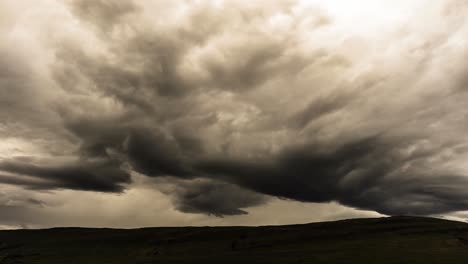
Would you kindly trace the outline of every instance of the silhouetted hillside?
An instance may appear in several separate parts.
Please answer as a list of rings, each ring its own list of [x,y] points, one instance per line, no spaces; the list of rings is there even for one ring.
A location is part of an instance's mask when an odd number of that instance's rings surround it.
[[[126,230],[118,229],[59,228],[41,230],[24,230],[0,231],[0,264],[15,263],[45,263],[49,264],[98,263],[236,263],[463,263],[468,261],[468,224],[438,219],[415,217],[389,217],[391,218],[359,219],[285,226],[245,227],[201,227],[147,228]]]

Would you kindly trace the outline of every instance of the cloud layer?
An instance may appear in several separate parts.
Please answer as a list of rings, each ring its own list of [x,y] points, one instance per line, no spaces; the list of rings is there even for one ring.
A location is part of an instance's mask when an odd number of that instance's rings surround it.
[[[0,182],[36,192],[66,190],[119,193],[131,188],[135,175],[142,175],[154,183],[148,185],[169,196],[175,210],[220,216],[246,214],[246,208],[264,205],[274,197],[303,202],[336,203],[389,215],[400,214],[432,215],[468,210],[468,169],[465,165],[468,149],[465,102],[468,98],[466,70],[468,24],[463,13],[468,7],[463,1],[435,1],[421,9],[422,1],[381,2],[388,10],[361,13],[376,23],[349,25],[349,16],[339,14],[340,1],[332,1],[327,5],[312,1],[281,1],[266,6],[248,1],[141,1],[71,0],[63,4],[48,0],[34,8],[7,1],[5,12],[14,15],[1,20],[0,77],[0,136],[5,141],[0,146]]]

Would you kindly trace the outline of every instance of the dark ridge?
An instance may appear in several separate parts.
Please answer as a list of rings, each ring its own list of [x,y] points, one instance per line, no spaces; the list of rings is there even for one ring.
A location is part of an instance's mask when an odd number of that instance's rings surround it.
[[[440,219],[420,217],[397,216],[384,218],[353,219],[337,221],[283,226],[237,227],[165,227],[130,229],[88,228],[59,228],[32,230],[16,230],[0,231],[0,264],[15,263],[157,263],[348,263],[461,263],[468,258],[468,224],[464,223]]]

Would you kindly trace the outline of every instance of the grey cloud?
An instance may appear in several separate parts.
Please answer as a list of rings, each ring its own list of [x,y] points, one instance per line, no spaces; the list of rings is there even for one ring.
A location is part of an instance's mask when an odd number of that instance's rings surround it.
[[[10,177],[0,177],[0,182],[13,184],[24,185],[29,188],[36,189],[66,189],[83,190],[105,192],[119,192],[125,189],[123,185],[129,183],[130,177],[128,173],[119,168],[119,164],[108,160],[86,161],[81,161],[62,164],[49,164],[51,165],[37,164],[30,160],[17,160],[5,160],[0,162],[0,171],[15,174],[16,178]]]
[[[411,164],[418,159],[418,155],[410,156],[401,155],[399,148],[404,148],[403,142],[383,142],[381,137],[373,137],[348,143],[335,149],[322,149],[318,146],[311,145],[298,147],[284,152],[272,161],[218,160],[206,161],[199,164],[201,170],[216,178],[220,178],[258,192],[290,199],[309,202],[317,202],[336,201],[349,206],[374,210],[384,214],[409,214],[424,215],[450,212],[465,209],[467,197],[462,187],[468,184],[467,176],[446,174],[440,171],[428,171],[422,175],[424,169]]]
[[[414,214],[441,213],[461,209],[466,205],[446,199],[446,188],[437,187],[443,179],[464,182],[464,176],[455,176],[449,171],[427,173],[427,166],[435,165],[424,163],[445,148],[433,148],[421,157],[414,153],[408,156],[403,155],[405,143],[410,145],[427,135],[406,135],[397,139],[384,135],[385,130],[366,108],[387,108],[389,114],[384,114],[380,119],[388,118],[388,128],[406,118],[389,117],[399,113],[391,101],[378,105],[376,92],[380,85],[399,85],[399,80],[385,72],[364,74],[355,80],[336,83],[337,87],[311,99],[291,97],[293,102],[284,109],[285,117],[273,116],[273,110],[256,103],[255,98],[263,93],[262,87],[280,79],[306,78],[306,71],[345,70],[353,66],[345,57],[329,54],[333,51],[318,48],[307,53],[294,51],[298,42],[292,34],[278,36],[260,32],[261,17],[247,18],[249,37],[241,30],[231,42],[223,43],[222,36],[231,29],[231,20],[215,22],[218,18],[208,7],[204,13],[197,9],[188,19],[189,23],[178,25],[174,28],[154,28],[145,32],[138,32],[129,39],[113,39],[112,48],[119,52],[122,65],[110,63],[105,57],[93,58],[81,52],[75,53],[65,50],[64,61],[80,69],[82,76],[100,91],[137,110],[132,120],[111,121],[102,129],[90,129],[81,122],[75,127],[69,127],[83,142],[83,146],[93,146],[102,150],[113,147],[122,154],[134,170],[148,176],[202,177],[224,182],[260,193],[307,202],[321,202],[336,201],[354,207],[370,209],[389,214],[409,213]],[[238,101],[257,109],[259,117],[267,117],[274,131],[285,125],[289,137],[302,134],[305,140],[296,147],[291,138],[274,153],[249,153],[248,148],[244,150],[246,157],[228,157],[231,149],[242,148],[239,144],[249,144],[228,139],[237,135],[245,136],[265,128],[255,125],[249,130],[236,126],[236,116],[224,126],[221,118],[214,122],[210,132],[221,130],[227,138],[221,139],[194,132],[188,141],[180,133],[181,129],[190,130],[190,116],[207,111],[201,106],[208,101],[195,100],[209,94],[220,95],[226,92],[232,96],[228,104]],[[210,188],[186,184],[176,196],[182,201],[205,190],[207,194],[191,202],[181,202],[179,209],[187,211],[216,211],[214,207],[220,207],[218,214],[232,214],[241,212],[240,208],[223,209],[219,203],[209,204],[211,196],[223,195],[230,197],[240,191],[227,188],[222,193]],[[329,143],[305,136],[317,129],[321,133],[333,125],[327,118],[336,118],[337,113],[370,116],[366,121],[372,128],[358,128],[354,132],[352,122],[335,133],[335,142]],[[198,77],[182,71],[185,60],[195,60],[202,69]],[[220,150],[209,150],[208,143],[230,147]],[[200,20],[206,26],[196,30],[190,26]],[[79,132],[81,126],[89,130],[86,135],[102,135],[88,137]],[[425,47],[434,51],[440,47],[440,43]],[[212,47],[212,53],[207,53],[199,47]],[[408,104],[406,111],[422,107]],[[414,68],[422,71],[422,67],[417,59]],[[199,57],[192,57],[195,49],[200,49]],[[317,23],[310,28],[315,30],[324,24]],[[179,123],[177,130],[173,130],[175,121]],[[139,118],[138,114],[154,118]],[[213,110],[223,112],[222,106]],[[415,124],[424,126],[425,120]],[[323,87],[312,87],[317,92]],[[412,82],[411,77],[407,77],[408,84]],[[213,158],[221,153],[226,156]],[[215,184],[220,190],[224,185]],[[207,15],[201,19],[200,12]],[[419,158],[424,161],[417,165]],[[307,127],[313,121],[313,127]]]
[[[99,0],[95,1],[87,0],[71,0],[70,3],[73,10],[75,12],[86,21],[89,21],[91,25],[95,25],[103,32],[110,31],[116,25],[122,23],[125,16],[133,13],[139,10],[137,7],[132,1],[117,1]]]
[[[53,114],[44,109],[43,100],[39,100],[45,97],[37,86],[34,85],[42,81],[35,77],[36,73],[34,69],[27,63],[25,55],[16,54],[14,44],[10,41],[6,40],[0,46],[0,113],[1,123],[9,126],[15,124],[32,124],[40,128],[41,125],[48,126],[48,115]],[[30,100],[31,97],[39,99],[37,100]]]
[[[246,91],[257,88],[266,82],[271,80],[271,76],[283,77],[293,76],[315,60],[325,57],[323,52],[302,53],[295,50],[295,45],[299,45],[297,37],[287,34],[283,36],[274,36],[257,28],[256,23],[266,23],[269,17],[258,16],[255,12],[266,12],[269,8],[263,6],[245,10],[235,6],[229,6],[222,10],[232,14],[228,17],[221,17],[217,9],[209,4],[199,4],[189,10],[181,24],[138,29],[138,20],[134,21],[130,36],[115,38],[111,36],[106,40],[112,50],[119,55],[120,61],[118,65],[107,63],[105,57],[91,58],[78,50],[70,49],[61,50],[58,54],[65,60],[65,67],[77,67],[93,83],[110,96],[114,96],[121,100],[140,107],[156,108],[156,116],[162,110],[153,104],[159,97],[191,95],[197,91],[211,89]],[[74,1],[74,6],[92,6],[106,13],[121,14],[112,10],[131,10],[126,8],[103,1],[81,1]],[[200,73],[196,72],[191,73],[183,72],[184,63],[191,63],[193,54],[197,49],[201,49],[197,59],[204,72]],[[311,23],[310,27],[313,31],[331,22],[321,12],[314,10],[313,15],[321,23]],[[290,4],[285,3],[271,6],[272,12],[289,12]],[[242,39],[240,43],[228,41],[232,30],[238,30],[236,38]],[[81,19],[88,20],[87,13],[78,11],[74,13]],[[102,17],[108,21],[120,26],[116,19]],[[244,24],[249,28],[239,28],[239,24]],[[122,24],[132,24],[130,20]],[[92,21],[95,25],[100,22]],[[77,69],[71,71],[77,73]]]
[[[124,152],[128,155],[128,159],[133,168],[138,171],[149,176],[172,175],[183,176],[190,173],[190,170],[184,168],[183,158],[180,153],[175,141],[170,138],[159,131],[155,131],[135,130],[127,137],[124,146]]]
[[[343,109],[355,99],[352,95],[348,94],[333,94],[330,96],[316,99],[308,104],[305,108],[300,110],[291,117],[289,122],[294,128],[302,129],[307,126],[307,124],[313,120],[315,120],[339,110]]]
[[[66,127],[81,141],[80,154],[84,157],[94,157],[108,159],[113,159],[119,164],[123,162],[127,162],[136,170],[149,176],[182,175],[189,175],[190,171],[184,163],[188,161],[185,154],[181,152],[179,145],[180,138],[177,140],[169,133],[156,126],[145,126],[144,120],[140,120],[135,115],[113,117],[108,119],[98,119],[88,118],[81,116],[74,116],[66,115],[68,118]],[[189,147],[186,142],[185,148]]]
[[[171,196],[177,209],[183,212],[192,213],[203,213],[222,217],[222,216],[246,214],[248,213],[241,208],[251,207],[264,204],[269,200],[268,197],[242,188],[235,185],[222,182],[204,179],[184,180],[175,180],[166,179],[169,183],[169,187],[165,186],[164,192]]]
[[[298,12],[294,0],[270,5],[225,3],[219,7],[211,3],[189,4],[180,17],[174,16],[169,6],[156,17],[144,12],[152,5],[170,6],[161,2],[99,1],[71,1],[69,7],[84,34],[50,44],[54,59],[49,68],[57,94],[52,100],[41,93],[42,82],[36,88],[25,67],[9,57],[0,58],[0,67],[7,69],[0,74],[1,84],[17,88],[12,94],[0,89],[3,115],[19,119],[33,130],[37,127],[32,117],[39,113],[47,117],[39,122],[67,143],[62,152],[75,157],[73,162],[48,162],[41,164],[34,160],[0,159],[0,182],[38,190],[67,189],[107,192],[122,192],[131,181],[130,172],[168,181],[175,208],[184,212],[213,214],[218,216],[244,214],[247,208],[266,203],[271,196],[306,202],[338,202],[344,205],[390,214],[435,214],[467,209],[466,196],[461,187],[467,185],[468,177],[460,165],[466,152],[463,134],[466,129],[464,62],[456,58],[467,51],[451,48],[451,37],[463,34],[460,18],[444,20],[439,26],[447,33],[437,36],[430,32],[418,32],[409,26],[387,36],[372,36],[348,46],[349,33],[333,23],[338,23],[318,9]],[[454,60],[454,71],[444,68],[449,61],[445,56]],[[48,120],[51,115],[60,117],[58,122]],[[83,36],[89,44],[75,41]],[[448,30],[452,22],[459,26]]]
[[[34,207],[38,206],[40,207],[46,204],[45,202],[39,199],[31,197],[23,197],[22,195],[16,194],[10,194],[4,191],[0,192],[0,204],[3,206],[20,206],[27,207],[31,206]]]

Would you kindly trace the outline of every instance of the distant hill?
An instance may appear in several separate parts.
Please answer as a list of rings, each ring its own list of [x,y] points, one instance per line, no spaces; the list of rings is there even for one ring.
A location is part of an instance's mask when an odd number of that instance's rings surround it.
[[[66,264],[83,263],[89,264],[132,263],[268,263],[419,263],[466,263],[468,259],[468,224],[439,219],[416,217],[388,217],[390,218],[357,219],[299,225],[252,227],[183,227],[161,228],[123,229],[57,228],[40,230],[20,230],[0,231],[0,264],[20,263],[31,264],[39,263],[56,264]]]

